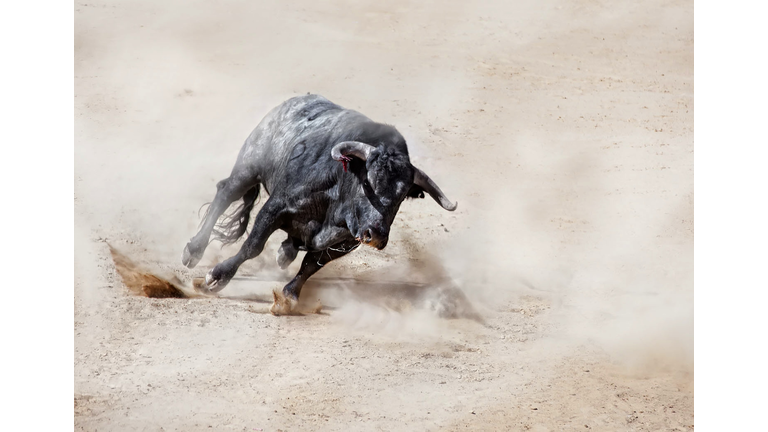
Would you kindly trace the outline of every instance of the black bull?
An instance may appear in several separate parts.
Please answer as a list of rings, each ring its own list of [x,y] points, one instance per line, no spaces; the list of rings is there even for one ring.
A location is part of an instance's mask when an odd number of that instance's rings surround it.
[[[453,211],[456,207],[426,174],[411,164],[405,139],[394,127],[374,122],[356,111],[345,109],[316,94],[291,98],[269,112],[245,141],[229,177],[217,183],[217,191],[198,232],[185,247],[181,261],[191,269],[199,262],[212,234],[224,243],[234,243],[244,234],[262,185],[270,196],[258,213],[251,231],[238,253],[215,266],[206,276],[204,288],[216,293],[224,288],[244,262],[259,255],[271,234],[279,228],[289,234],[279,249],[277,260],[281,268],[287,267],[296,257],[299,250],[307,250],[298,274],[287,284],[271,309],[274,314],[289,314],[295,306],[305,281],[327,263],[348,253],[362,243],[381,249],[387,245],[390,227],[405,197],[423,198],[425,191],[446,210]],[[242,198],[243,203],[234,213],[219,219],[233,202]]]

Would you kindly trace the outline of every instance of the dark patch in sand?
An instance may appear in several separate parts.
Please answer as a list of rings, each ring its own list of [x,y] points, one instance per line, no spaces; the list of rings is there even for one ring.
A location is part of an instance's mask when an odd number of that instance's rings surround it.
[[[121,278],[132,294],[142,296],[153,298],[185,298],[189,297],[176,285],[182,285],[181,281],[176,278],[175,284],[164,279],[147,272],[140,267],[110,245],[108,245],[117,271]]]

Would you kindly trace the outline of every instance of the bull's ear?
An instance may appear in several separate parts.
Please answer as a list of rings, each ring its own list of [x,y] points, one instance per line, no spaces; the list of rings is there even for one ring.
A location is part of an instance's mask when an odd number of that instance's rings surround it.
[[[425,197],[423,189],[417,185],[413,184],[415,185],[412,185],[406,196],[409,198],[421,198],[423,199]]]
[[[418,168],[414,167],[415,171],[414,180],[414,185],[420,187],[426,192],[439,204],[445,209],[449,211],[453,211],[457,208],[457,203],[452,203],[445,195],[431,178]]]

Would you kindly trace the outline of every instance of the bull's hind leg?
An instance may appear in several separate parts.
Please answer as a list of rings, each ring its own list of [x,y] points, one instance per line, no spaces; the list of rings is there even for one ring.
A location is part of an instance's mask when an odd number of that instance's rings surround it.
[[[250,211],[258,195],[260,187],[258,177],[241,171],[236,173],[233,169],[233,174],[228,178],[218,182],[216,195],[207,212],[199,232],[186,244],[182,256],[182,263],[189,268],[194,268],[201,259],[218,220],[231,204],[240,198],[244,199],[243,215],[239,215],[239,219],[245,218],[244,224],[242,220],[233,222],[239,222],[239,227],[231,227],[238,233],[237,237],[243,234],[247,225]]]
[[[302,287],[308,279],[325,265],[331,261],[343,256],[355,249],[360,243],[356,241],[348,241],[322,251],[307,252],[302,262],[301,268],[297,274],[282,290],[282,294],[274,293],[274,303],[270,308],[270,312],[275,315],[288,315],[294,313]]]
[[[272,233],[281,226],[284,206],[280,201],[270,197],[261,209],[257,215],[251,232],[239,251],[236,255],[216,265],[206,276],[205,281],[208,289],[212,292],[217,292],[223,289],[235,275],[239,267],[246,261],[256,257],[262,252],[266,242]]]

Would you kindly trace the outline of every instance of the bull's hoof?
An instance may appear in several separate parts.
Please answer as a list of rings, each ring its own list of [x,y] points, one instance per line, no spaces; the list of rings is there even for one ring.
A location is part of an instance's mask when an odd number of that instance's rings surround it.
[[[285,296],[280,292],[278,290],[274,290],[273,293],[274,301],[270,308],[270,312],[275,316],[286,315],[293,315],[297,314],[296,307],[298,303],[298,300],[291,297]]]
[[[203,254],[198,252],[199,253],[194,253],[190,251],[190,247],[191,243],[187,243],[183,251],[182,256],[182,263],[187,267],[191,269],[197,265],[201,259]]]
[[[229,282],[218,279],[216,279],[213,275],[214,268],[206,274],[204,284],[201,284],[200,291],[207,290],[208,293],[216,293],[224,289]]]
[[[278,251],[277,258],[277,262],[278,266],[282,269],[286,269],[295,259],[297,255],[298,251],[292,244],[283,243]]]

